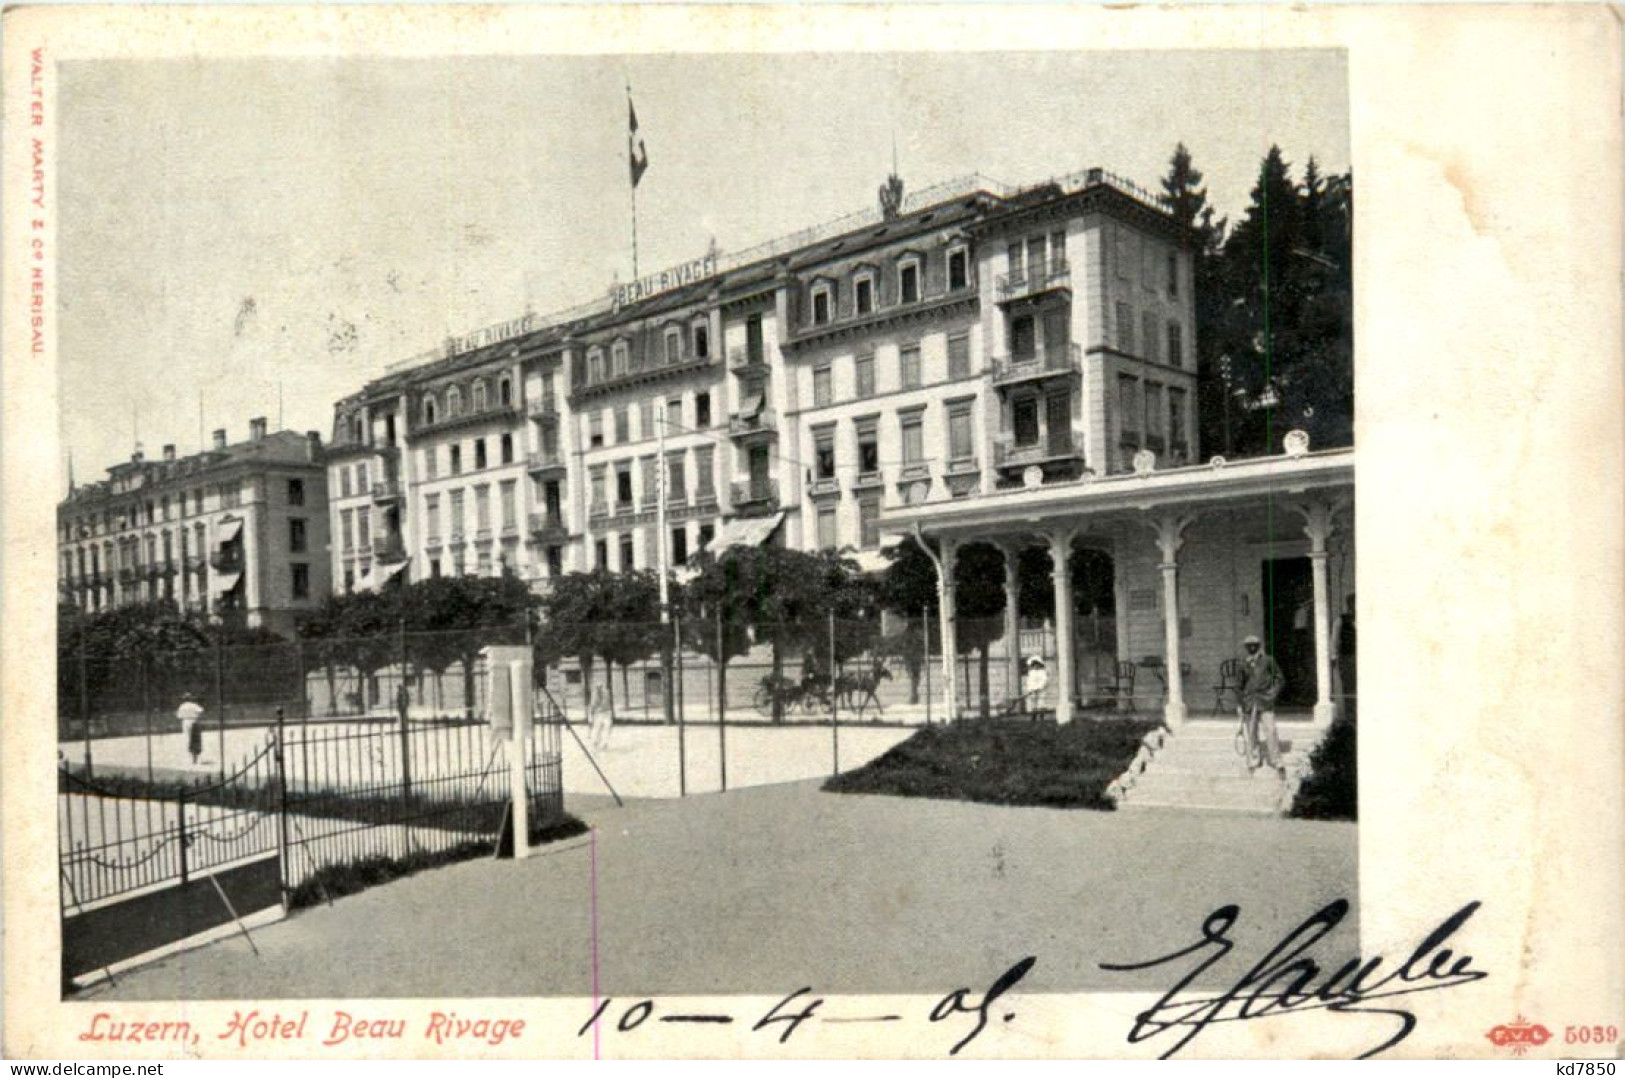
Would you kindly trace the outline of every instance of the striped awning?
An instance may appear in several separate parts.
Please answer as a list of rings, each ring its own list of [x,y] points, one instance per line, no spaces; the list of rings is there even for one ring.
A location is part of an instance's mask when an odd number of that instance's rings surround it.
[[[243,523],[242,518],[232,518],[220,522],[216,530],[216,543],[222,546],[234,540],[240,535]]]
[[[781,511],[764,517],[735,519],[726,523],[721,531],[706,549],[718,558],[729,548],[735,546],[753,547],[759,546],[768,540],[783,520],[785,513]]]

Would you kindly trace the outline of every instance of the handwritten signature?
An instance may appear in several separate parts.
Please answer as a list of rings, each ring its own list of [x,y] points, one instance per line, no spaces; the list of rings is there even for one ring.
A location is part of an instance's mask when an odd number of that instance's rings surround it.
[[[1169,1035],[1174,1040],[1160,1058],[1172,1058],[1213,1023],[1251,1020],[1314,1010],[1390,1016],[1399,1023],[1393,1034],[1358,1058],[1372,1057],[1403,1042],[1418,1025],[1413,1013],[1393,1005],[1374,1005],[1374,1001],[1455,987],[1485,978],[1489,974],[1472,968],[1472,955],[1454,953],[1444,945],[1473,915],[1482,903],[1471,901],[1443,921],[1419,943],[1403,963],[1380,976],[1387,959],[1380,955],[1367,959],[1356,957],[1327,973],[1309,952],[1342,923],[1350,908],[1348,900],[1339,899],[1323,907],[1278,942],[1221,995],[1174,1003],[1172,999],[1208,970],[1226,959],[1235,946],[1229,935],[1240,914],[1239,906],[1228,905],[1211,912],[1203,922],[1199,941],[1147,962],[1100,964],[1109,972],[1152,969],[1191,959],[1199,959],[1152,1007],[1140,1013],[1127,1038],[1131,1044]]]

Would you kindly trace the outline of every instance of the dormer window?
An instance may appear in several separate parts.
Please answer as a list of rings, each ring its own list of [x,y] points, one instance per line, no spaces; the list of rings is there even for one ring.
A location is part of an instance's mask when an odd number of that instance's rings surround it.
[[[625,340],[613,342],[611,350],[611,376],[618,377],[628,373],[630,363],[630,350],[629,345]]]
[[[446,394],[446,409],[448,417],[456,417],[462,415],[462,395],[459,387],[454,385],[448,388]]]
[[[682,335],[678,327],[670,327],[665,332],[663,336],[664,354],[663,358],[665,363],[669,365],[681,362],[682,356]]]
[[[695,358],[700,359],[709,358],[709,323],[702,317],[693,323],[691,329],[691,350]]]
[[[918,302],[920,297],[919,264],[917,258],[900,264],[898,272],[900,302],[905,304]]]
[[[874,306],[874,283],[872,275],[864,275],[857,278],[854,283],[854,297],[855,313],[860,316],[872,313]]]
[[[483,380],[476,380],[473,384],[471,394],[471,407],[473,412],[477,413],[484,412],[487,407],[487,389]]]
[[[968,251],[964,248],[956,248],[949,251],[947,260],[948,278],[948,287],[950,291],[956,291],[968,287]]]
[[[601,382],[604,378],[604,358],[602,348],[594,347],[587,352],[587,379],[589,384]]]
[[[812,324],[817,325],[827,324],[831,321],[832,313],[832,290],[828,284],[814,285],[811,295],[812,309]]]

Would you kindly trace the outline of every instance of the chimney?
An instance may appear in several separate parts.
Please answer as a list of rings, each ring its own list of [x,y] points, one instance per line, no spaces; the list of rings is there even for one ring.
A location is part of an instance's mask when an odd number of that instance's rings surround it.
[[[312,461],[320,459],[322,447],[321,434],[316,430],[306,431],[306,440],[307,458]]]
[[[144,453],[141,444],[137,441],[131,458],[133,463],[141,463],[144,458]]]
[[[257,417],[250,420],[250,440],[256,442],[263,439],[266,434],[267,419],[264,417]]]
[[[227,442],[227,433],[225,428],[220,428],[213,431],[213,448],[218,449],[222,449],[226,448]]]
[[[174,444],[166,444],[163,448],[163,458],[166,463],[173,463],[176,458],[176,448]]]

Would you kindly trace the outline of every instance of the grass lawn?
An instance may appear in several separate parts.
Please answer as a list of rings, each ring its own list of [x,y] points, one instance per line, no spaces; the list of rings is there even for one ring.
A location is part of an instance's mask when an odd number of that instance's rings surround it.
[[[1111,810],[1115,807],[1105,795],[1106,787],[1129,766],[1145,734],[1159,726],[1154,720],[1112,718],[1097,720],[1084,718],[1064,726],[1044,723],[969,720],[923,728],[867,765],[832,778],[822,788],[831,792],[897,795],[999,804]]]

